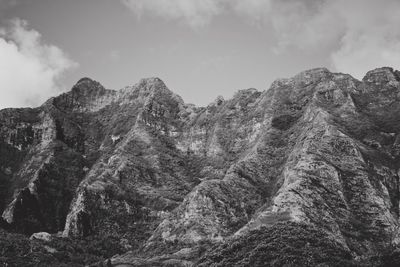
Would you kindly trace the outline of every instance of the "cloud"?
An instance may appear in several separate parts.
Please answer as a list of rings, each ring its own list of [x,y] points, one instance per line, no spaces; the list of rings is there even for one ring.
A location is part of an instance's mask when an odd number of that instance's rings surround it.
[[[121,0],[127,6],[139,17],[149,15],[185,23],[195,28],[208,26],[215,17],[226,14],[234,15],[252,23],[265,28],[265,34],[276,37],[276,45],[272,49],[277,53],[284,53],[289,50],[294,49],[311,53],[325,54],[330,61],[334,70],[349,73],[360,79],[367,70],[386,65],[400,69],[400,0],[256,0]]]
[[[127,6],[139,17],[143,16],[146,12],[162,18],[174,20],[180,20],[185,22],[194,27],[199,27],[208,24],[213,17],[219,14],[224,10],[223,5],[228,1],[224,0],[203,0],[199,1],[195,0],[122,0],[125,5]]]
[[[229,1],[230,5],[230,10],[248,21],[258,24],[265,23],[270,15],[272,6],[272,0],[235,0],[233,1]]]
[[[286,0],[280,1],[276,0],[271,2],[271,8],[272,12],[268,15],[269,21],[273,27],[277,40],[277,45],[274,49],[278,52],[295,47],[302,49],[313,49],[323,46],[328,46],[338,41],[345,27],[335,14],[330,15],[331,10],[326,10],[327,4],[324,0],[310,0],[306,1],[296,0]]]
[[[346,28],[340,40],[340,45],[338,49],[332,52],[331,57],[334,66],[337,70],[350,73],[358,78],[362,78],[367,71],[377,67],[386,66],[390,66],[400,70],[400,1],[396,0],[387,0],[383,2],[376,0],[355,0],[349,7],[349,9],[341,8],[340,10],[337,5],[329,8],[336,9],[340,18],[344,21]],[[343,8],[346,2],[341,0]]]
[[[122,0],[122,2],[134,12],[139,18],[147,14],[163,18],[169,20],[176,20],[186,23],[195,28],[206,26],[211,22],[214,17],[229,12],[234,12],[234,13],[255,16],[252,20],[260,19],[260,15],[265,15],[264,9],[269,7],[270,0],[188,0]]]
[[[375,0],[337,0],[331,1],[321,0],[303,1],[288,0],[284,1],[274,1],[272,7],[275,12],[271,13],[271,20],[278,38],[278,52],[286,49],[297,48],[310,52],[322,50],[326,50],[334,70],[349,73],[358,78],[362,78],[367,71],[380,66],[389,66],[400,68],[400,18],[400,0],[387,0],[383,1]]]
[[[28,29],[28,24],[25,20],[13,19],[7,27],[0,28],[0,91],[1,95],[0,102],[0,108],[10,107],[31,106],[36,106],[40,104],[49,97],[59,93],[61,89],[58,82],[62,75],[68,70],[77,66],[61,49],[56,46],[44,43],[40,33],[32,29]]]

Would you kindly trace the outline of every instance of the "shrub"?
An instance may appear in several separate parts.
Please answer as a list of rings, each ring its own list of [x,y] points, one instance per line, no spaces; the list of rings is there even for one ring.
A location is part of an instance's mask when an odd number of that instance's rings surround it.
[[[216,245],[209,250],[199,261],[199,266],[303,266],[355,266],[350,253],[344,249],[341,245],[328,238],[324,232],[310,225],[291,222],[278,223],[271,227],[265,227],[250,232],[244,236],[229,240],[220,245]]]
[[[120,241],[118,237],[109,235],[93,236],[82,239],[63,238],[53,237],[52,241],[46,243],[36,240],[29,240],[28,237],[20,234],[10,233],[0,229],[0,266],[18,267],[21,266],[82,266],[106,260],[116,254],[120,254],[127,251],[120,245]],[[48,252],[46,248],[56,249],[53,253]]]

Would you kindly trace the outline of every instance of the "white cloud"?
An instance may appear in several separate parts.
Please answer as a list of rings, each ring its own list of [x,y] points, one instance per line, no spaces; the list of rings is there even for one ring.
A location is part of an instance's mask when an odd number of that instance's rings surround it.
[[[400,69],[400,0],[257,0],[121,0],[139,17],[148,14],[170,20],[184,22],[193,27],[203,27],[207,25],[217,16],[229,13],[266,28],[266,33],[276,37],[276,45],[273,49],[278,53],[282,53],[293,48],[313,53],[326,54],[332,64],[334,70],[352,74],[360,79],[365,72],[376,67],[387,65]]]
[[[43,43],[40,33],[32,29],[28,29],[28,25],[26,21],[18,19],[13,19],[8,27],[0,28],[0,108],[11,107],[32,106],[36,106],[40,104],[48,98],[60,92],[61,89],[58,83],[59,78],[68,70],[77,66],[77,64],[67,57],[65,53],[59,48],[53,45]]]

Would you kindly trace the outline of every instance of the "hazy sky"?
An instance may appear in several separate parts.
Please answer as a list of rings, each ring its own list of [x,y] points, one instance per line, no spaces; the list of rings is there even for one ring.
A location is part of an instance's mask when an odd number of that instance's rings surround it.
[[[205,105],[220,95],[230,97],[238,89],[254,87],[260,90],[266,90],[274,79],[291,76],[305,69],[324,66],[333,71],[349,73],[361,79],[365,72],[376,67],[389,66],[400,69],[400,0],[67,0],[0,0],[0,108],[39,105],[49,97],[70,89],[79,78],[87,76],[99,81],[107,88],[115,89],[134,84],[141,78],[157,76],[163,80],[169,88],[183,97],[186,102]]]

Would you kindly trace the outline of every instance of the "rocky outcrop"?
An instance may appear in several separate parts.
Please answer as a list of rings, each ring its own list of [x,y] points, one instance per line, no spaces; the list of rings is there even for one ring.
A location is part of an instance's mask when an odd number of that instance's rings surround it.
[[[149,78],[117,91],[106,89],[97,82],[87,78],[81,79],[69,92],[49,100],[37,109],[8,109],[0,111],[0,186],[2,216],[7,226],[26,234],[63,231],[64,237],[111,236],[122,238],[125,249],[133,251],[112,259],[112,264],[163,265],[189,266],[198,263],[225,266],[221,257],[231,251],[227,244],[257,243],[254,238],[278,231],[288,231],[270,242],[284,242],[292,233],[311,234],[309,243],[327,237],[312,249],[316,251],[326,246],[333,257],[345,257],[348,261],[364,258],[398,243],[399,189],[400,73],[390,68],[381,68],[368,72],[361,82],[346,74],[331,72],[324,68],[307,70],[291,78],[276,80],[268,90],[261,92],[254,89],[239,90],[229,101],[219,97],[205,108],[185,103],[158,78]],[[264,255],[258,250],[252,254],[242,250],[244,256]],[[305,236],[296,241],[304,245]]]

